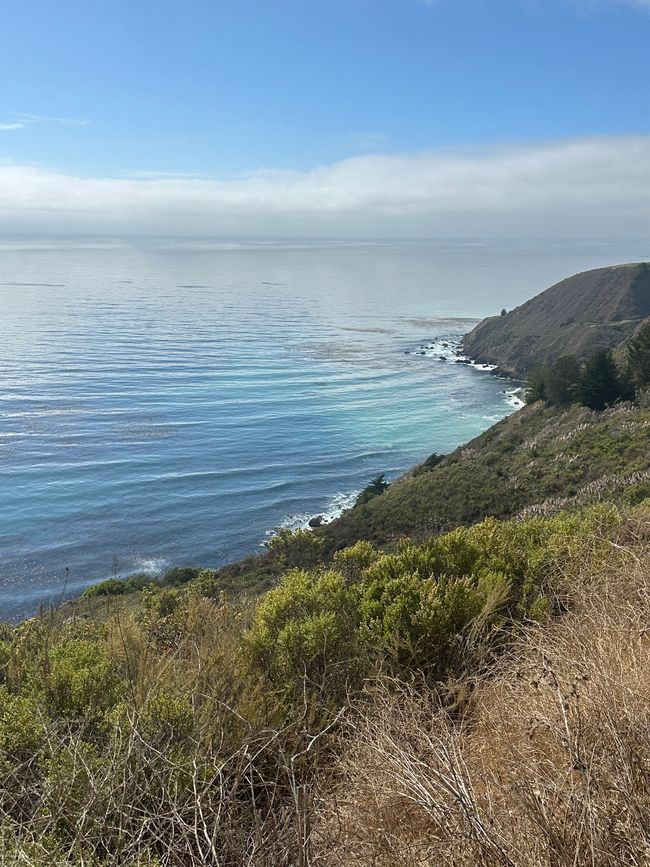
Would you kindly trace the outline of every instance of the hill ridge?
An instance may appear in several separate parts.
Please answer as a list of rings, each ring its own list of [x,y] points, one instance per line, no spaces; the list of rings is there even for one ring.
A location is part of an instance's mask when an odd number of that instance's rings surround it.
[[[602,349],[615,349],[630,337],[640,323],[650,316],[650,262],[626,263],[580,272],[557,283],[505,314],[486,318],[464,337],[463,344],[466,353],[479,362],[497,365],[498,372],[523,379],[534,364],[550,364],[559,356],[571,354],[584,359]]]

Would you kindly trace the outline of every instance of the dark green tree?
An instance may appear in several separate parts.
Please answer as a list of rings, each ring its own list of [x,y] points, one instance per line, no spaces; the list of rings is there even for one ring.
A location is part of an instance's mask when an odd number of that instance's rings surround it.
[[[382,473],[373,478],[369,484],[359,495],[356,501],[355,505],[361,505],[366,503],[370,500],[379,495],[383,494],[389,485],[385,480],[385,475]]]
[[[574,356],[564,356],[557,359],[553,365],[544,371],[544,395],[547,402],[552,405],[567,405],[576,400],[581,376],[581,365]]]
[[[589,408],[600,411],[622,399],[625,395],[625,387],[618,370],[611,351],[602,350],[594,355],[585,365],[582,372],[578,392],[581,403]]]
[[[636,391],[650,385],[650,320],[648,320],[639,330],[632,340],[628,344],[627,354],[629,374],[632,385]]]
[[[525,396],[526,403],[533,403],[540,400],[545,400],[545,370],[541,365],[537,365],[530,370],[528,380]]]

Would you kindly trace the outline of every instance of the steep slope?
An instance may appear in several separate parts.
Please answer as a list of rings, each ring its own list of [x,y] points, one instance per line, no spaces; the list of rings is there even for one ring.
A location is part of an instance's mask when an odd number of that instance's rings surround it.
[[[394,482],[388,490],[365,505],[353,508],[319,532],[325,536],[331,551],[364,539],[382,545],[406,536],[419,540],[487,517],[510,518],[523,512],[544,514],[555,509],[605,499],[634,503],[650,494],[650,410],[623,404],[598,414],[578,405],[565,409],[548,407],[536,402],[506,418],[432,467],[423,464]]]
[[[524,378],[532,365],[539,363],[546,364],[563,355],[572,354],[582,358],[588,357],[598,350],[614,348],[630,336],[641,321],[650,315],[650,262],[608,267],[581,273],[560,282],[506,314],[485,319],[464,338],[464,348],[467,354],[478,361],[497,365],[502,372]]]

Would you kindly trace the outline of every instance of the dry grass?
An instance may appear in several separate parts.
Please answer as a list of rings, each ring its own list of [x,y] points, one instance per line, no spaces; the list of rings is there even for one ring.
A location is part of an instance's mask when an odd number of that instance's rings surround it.
[[[321,743],[338,721],[336,714],[320,728],[310,726],[311,707],[304,703],[290,720],[266,722],[265,695],[251,682],[239,687],[235,655],[245,609],[234,610],[207,600],[196,600],[182,617],[157,620],[153,635],[126,615],[106,622],[106,645],[113,665],[128,676],[127,699],[112,711],[111,724],[92,728],[90,720],[57,718],[38,712],[39,745],[25,749],[23,759],[3,753],[0,740],[0,866],[5,867],[187,867],[280,867],[284,865],[307,865],[314,789],[310,782],[320,762]],[[43,632],[48,641],[67,626],[54,620]]]
[[[315,864],[432,867],[444,865],[515,865],[519,867],[576,865],[650,865],[650,548],[647,543],[647,521],[627,525],[604,559],[584,564],[572,576],[563,575],[562,596],[571,595],[572,611],[557,622],[529,629],[491,677],[479,683],[461,722],[451,720],[433,695],[394,683],[375,684],[369,705],[354,718],[350,745],[341,760],[337,787],[323,794]]]
[[[141,620],[119,613],[101,626],[102,645],[129,689],[103,723],[58,714],[18,721],[39,746],[17,740],[16,752],[0,756],[0,865],[32,867],[218,867],[438,867],[442,865],[501,867],[650,865],[650,514],[638,514],[593,535],[593,544],[562,552],[549,566],[547,591],[556,597],[550,609],[561,615],[508,637],[506,656],[471,656],[475,680],[446,685],[444,707],[439,695],[419,684],[376,678],[351,711],[316,713],[306,694],[289,715],[278,715],[268,688],[236,662],[240,637],[253,612],[199,597],[173,615]],[[9,665],[8,674],[19,683],[39,645],[41,632]],[[76,624],[54,624],[42,634],[47,642]]]

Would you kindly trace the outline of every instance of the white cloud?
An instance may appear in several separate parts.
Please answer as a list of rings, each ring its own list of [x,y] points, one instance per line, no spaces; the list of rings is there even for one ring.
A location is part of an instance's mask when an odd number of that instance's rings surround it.
[[[0,131],[6,131],[24,129],[35,124],[61,124],[71,126],[85,126],[89,124],[88,120],[71,118],[39,115],[20,112],[14,112],[10,115],[11,120],[0,123]]]
[[[24,165],[0,164],[0,231],[8,234],[51,233],[277,237],[539,237],[650,236],[650,136],[581,139],[472,151],[452,151],[399,155],[363,155],[306,171],[261,170],[240,179],[218,180],[195,177],[141,177],[93,178],[75,176]]]
[[[14,112],[14,117],[18,118],[24,125],[36,123],[51,123],[76,126],[84,126],[89,125],[89,121],[85,119],[78,119],[65,117],[41,115],[21,112]]]

